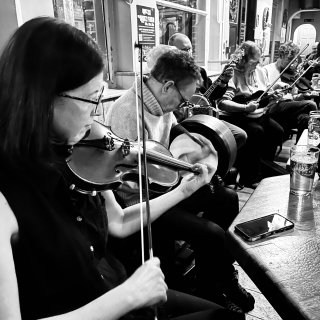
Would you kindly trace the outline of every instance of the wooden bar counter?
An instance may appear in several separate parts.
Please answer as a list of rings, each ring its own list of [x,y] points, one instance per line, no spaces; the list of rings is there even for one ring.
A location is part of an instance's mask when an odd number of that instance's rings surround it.
[[[282,175],[262,180],[227,232],[228,245],[232,253],[239,264],[249,276],[283,319],[297,320],[302,319],[320,319],[320,189],[307,197],[299,197],[289,193],[290,175]],[[294,229],[279,234],[256,242],[247,242],[234,233],[234,226],[239,223],[277,212],[295,223]]]

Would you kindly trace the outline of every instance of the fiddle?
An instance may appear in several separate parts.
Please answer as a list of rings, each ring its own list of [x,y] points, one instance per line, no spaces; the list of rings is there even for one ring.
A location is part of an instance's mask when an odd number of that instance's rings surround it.
[[[298,90],[301,91],[313,90],[312,85],[311,87],[311,82],[298,72],[297,71],[292,69],[288,69],[283,73],[281,77],[281,81],[282,81],[290,85],[290,86],[295,84]]]
[[[67,169],[66,175],[68,180],[73,184],[69,187],[83,193],[89,193],[95,195],[97,191],[101,191],[109,189],[117,189],[124,181],[138,181],[138,155],[142,153],[142,147],[139,152],[139,143],[120,138],[112,132],[111,128],[100,123],[101,122],[94,121],[88,136],[70,148],[70,156],[66,159]],[[192,164],[174,158],[168,149],[156,141],[146,140],[148,162],[147,167],[149,187],[151,191],[158,193],[162,193],[166,192],[179,183],[180,179],[179,170],[190,172],[197,173]]]

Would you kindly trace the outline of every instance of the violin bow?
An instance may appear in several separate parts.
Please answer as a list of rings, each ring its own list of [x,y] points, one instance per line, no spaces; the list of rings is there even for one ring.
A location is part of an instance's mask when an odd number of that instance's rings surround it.
[[[143,87],[143,72],[142,67],[143,55],[142,44],[136,43],[134,48],[138,48],[139,52],[140,70],[140,85],[141,115],[142,141],[142,158],[139,154],[139,159],[143,158],[142,159],[144,174],[145,182],[144,180],[145,190],[146,214],[146,222],[147,226],[148,242],[149,258],[153,258],[153,250],[152,237],[151,224],[150,211],[149,188],[148,180],[147,159],[146,141],[145,130],[144,108]],[[139,110],[137,111],[137,124],[138,144],[140,141],[140,135]],[[141,190],[143,185],[141,177],[143,172],[140,172],[139,177],[139,183]],[[144,262],[144,251],[142,247],[142,262]],[[137,100],[136,105],[138,110],[140,108]],[[141,230],[143,230],[143,213],[142,216],[142,226]],[[141,171],[141,166],[139,166],[139,171]],[[140,198],[142,204],[142,195]],[[138,149],[141,150],[140,146]],[[138,94],[137,89],[136,92]]]
[[[149,259],[153,258],[153,250],[152,235],[151,224],[150,209],[149,186],[147,164],[147,156],[146,143],[145,128],[144,106],[143,91],[143,69],[142,65],[143,61],[143,55],[142,44],[139,43],[135,43],[135,48],[138,48],[139,52],[140,78],[140,89],[141,111],[141,117],[142,139],[142,149],[143,151],[142,158],[144,173],[145,198],[146,206],[146,214],[147,236],[148,243]],[[137,120],[138,150],[139,180],[140,205],[141,235],[141,241],[142,263],[146,262],[145,261],[144,252],[144,228],[143,222],[144,218],[143,209],[142,185],[143,187],[142,178],[140,144],[141,141],[140,138],[139,107],[138,98],[137,81],[135,81],[136,85],[136,104]],[[153,306],[154,314],[154,320],[158,320],[158,313],[157,306]]]
[[[312,62],[304,72],[300,75],[299,76],[291,85],[290,87],[292,88],[300,79],[301,78],[305,75],[308,70],[316,64],[320,63],[320,57],[318,58],[317,59],[312,61]]]
[[[262,98],[273,86],[283,74],[299,57],[306,49],[309,45],[310,44],[306,44],[304,48],[299,51],[299,52],[290,62],[282,71],[278,77],[268,86],[264,92],[260,95],[256,101],[259,102],[260,102]]]

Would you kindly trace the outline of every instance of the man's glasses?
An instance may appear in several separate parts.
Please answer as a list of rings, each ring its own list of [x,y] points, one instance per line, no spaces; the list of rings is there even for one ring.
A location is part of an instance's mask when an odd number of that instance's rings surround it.
[[[191,46],[190,48],[185,48],[179,49],[182,51],[190,53],[192,50]]]
[[[58,96],[80,101],[93,104],[96,105],[95,110],[94,108],[94,113],[96,116],[98,109],[99,104],[100,106],[101,99],[103,95],[104,89],[104,85],[101,89],[100,93],[97,100],[94,100],[86,99],[78,97],[65,94],[58,94]]]
[[[182,101],[182,103],[178,106],[178,110],[179,109],[183,107],[189,105],[189,101],[184,98],[181,93],[177,86],[174,84],[174,86],[179,94]]]

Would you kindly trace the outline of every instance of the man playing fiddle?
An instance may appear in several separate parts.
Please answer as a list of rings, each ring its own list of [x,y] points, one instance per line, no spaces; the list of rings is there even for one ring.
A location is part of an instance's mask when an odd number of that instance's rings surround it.
[[[287,134],[292,128],[298,128],[297,142],[304,129],[308,128],[309,112],[313,110],[317,110],[317,104],[311,100],[304,100],[305,96],[303,93],[298,95],[292,95],[291,93],[287,93],[270,106],[269,111],[270,117],[277,121],[284,129]],[[267,65],[263,67],[269,83],[276,82],[273,88],[284,88],[289,86],[290,82],[289,77],[280,77],[281,73],[296,56],[299,52],[299,47],[291,41],[282,44],[279,48],[279,57],[276,62]],[[287,70],[293,76],[296,72],[297,64],[295,60]]]
[[[200,296],[223,303],[239,312],[252,310],[254,306],[254,298],[239,285],[237,277],[237,273],[232,264],[234,260],[224,244],[225,240],[225,231],[238,213],[238,196],[233,190],[221,187],[212,195],[209,187],[205,186],[194,196],[169,210],[153,223],[153,233],[157,234],[154,244],[156,254],[161,258],[162,266],[168,282],[174,277],[173,266],[174,260],[169,256],[175,240],[183,240],[192,245],[196,256],[196,293]],[[156,61],[149,75],[143,77],[142,89],[144,102],[145,133],[147,139],[155,140],[169,148],[170,131],[177,123],[173,111],[194,94],[199,76],[199,68],[195,63],[193,59],[188,53],[172,48],[161,55]],[[136,109],[136,98],[139,102],[140,117],[141,113],[140,81],[138,78],[135,84],[107,110],[106,122],[118,136],[135,140],[137,136]],[[116,193],[125,208],[139,201],[139,195],[131,186],[127,185]],[[201,141],[204,145],[212,143],[203,137]],[[203,212],[202,218],[197,214]],[[225,302],[223,294],[228,298]],[[169,261],[166,266],[165,261]]]
[[[312,77],[314,73],[320,73],[320,63],[314,63],[315,61],[316,60],[320,58],[320,43],[319,43],[315,46],[316,48],[314,51],[314,45],[312,48],[312,52],[310,55],[306,56],[306,59],[305,60],[301,65],[304,70],[308,69],[305,74],[305,78],[306,78],[311,81]],[[312,67],[310,69],[309,67],[312,63]]]

